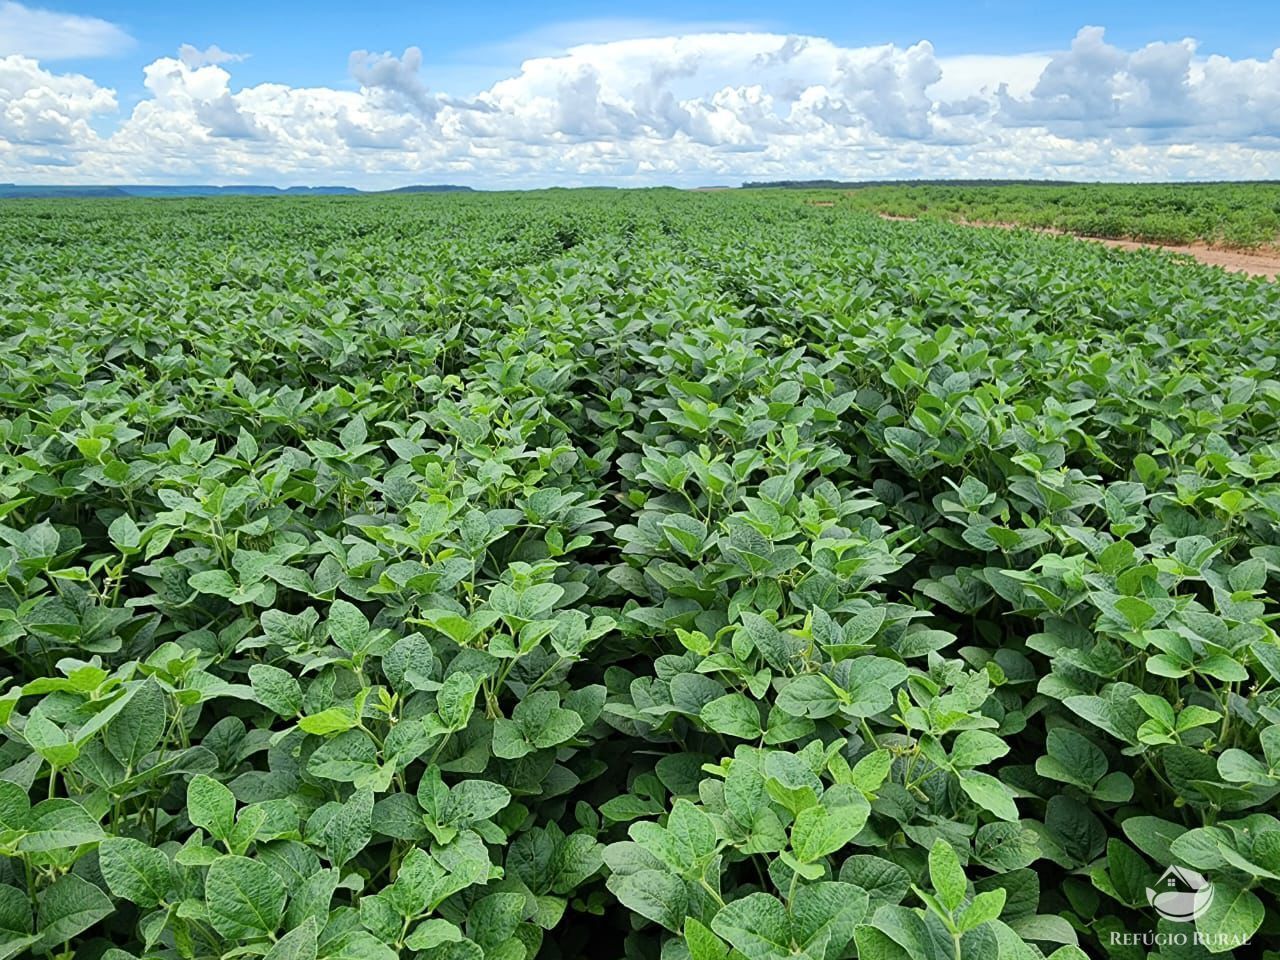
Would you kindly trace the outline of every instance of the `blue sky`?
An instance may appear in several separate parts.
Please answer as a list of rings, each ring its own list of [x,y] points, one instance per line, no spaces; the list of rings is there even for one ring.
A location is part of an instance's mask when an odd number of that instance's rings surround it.
[[[1223,10],[1205,3],[826,2],[801,4],[658,2],[627,6],[558,2],[535,4],[292,3],[0,2],[0,168],[32,182],[98,179],[329,182],[381,185],[447,179],[476,184],[727,182],[762,176],[1027,176],[1140,179],[1280,176],[1280,3],[1243,2]]]
[[[122,90],[141,89],[141,67],[184,44],[249,52],[250,58],[235,74],[240,85],[271,81],[298,85],[351,86],[345,63],[352,49],[400,51],[413,44],[423,49],[425,64],[453,77],[490,81],[528,56],[548,53],[576,42],[613,40],[636,34],[741,27],[771,32],[811,34],[852,46],[892,43],[906,47],[924,38],[946,54],[1013,53],[1059,49],[1083,24],[1103,24],[1112,43],[1133,48],[1154,41],[1196,37],[1205,52],[1234,57],[1268,57],[1280,43],[1280,2],[1233,3],[1229,17],[1219,5],[1202,2],[1020,2],[981,0],[965,4],[935,0],[894,4],[830,0],[792,5],[748,0],[734,5],[660,1],[626,6],[572,2],[512,3],[313,2],[306,5],[232,0],[217,4],[124,1],[120,2],[66,3],[58,8],[120,24],[137,42],[115,57],[64,62]]]

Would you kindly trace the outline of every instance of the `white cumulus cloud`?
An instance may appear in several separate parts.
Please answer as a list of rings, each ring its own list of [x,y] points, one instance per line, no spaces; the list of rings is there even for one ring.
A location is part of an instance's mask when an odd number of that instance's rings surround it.
[[[1194,39],[1153,43],[1131,52],[1107,43],[1102,27],[1086,27],[1077,34],[1068,50],[1049,59],[1033,88],[1023,96],[1001,89],[999,118],[1006,124],[1044,128],[1075,139],[1114,138],[1121,142],[1147,141],[1218,142],[1223,141],[1274,140],[1280,136],[1280,49],[1267,61],[1216,56],[1200,59]]]
[[[117,106],[114,91],[100,87],[87,77],[73,74],[56,74],[43,69],[35,60],[19,55],[0,57],[0,142],[17,146],[30,145],[75,147],[92,142],[95,138],[89,122],[95,115],[113,112]]]
[[[192,69],[197,69],[206,65],[239,62],[249,59],[247,54],[224,51],[216,43],[202,50],[190,44],[182,44],[179,48],[178,59]]]

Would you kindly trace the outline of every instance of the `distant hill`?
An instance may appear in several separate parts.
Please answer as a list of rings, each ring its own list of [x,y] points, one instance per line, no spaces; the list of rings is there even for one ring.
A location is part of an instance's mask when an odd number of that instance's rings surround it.
[[[110,186],[20,186],[12,184],[0,184],[0,198],[11,198],[28,197],[32,198],[55,197],[127,197],[131,195],[123,188]]]
[[[1017,186],[1066,186],[1081,183],[1080,181],[1050,180],[977,179],[973,180],[929,180],[925,179],[909,180],[840,181],[828,179],[812,180],[793,180],[745,182],[741,185],[745,189],[774,188],[795,189],[852,189],[893,186],[951,186],[966,187]]]
[[[5,183],[0,185],[0,198],[50,198],[57,197],[80,198],[112,197],[117,198],[137,197],[160,198],[221,196],[284,196],[359,195],[369,193],[427,193],[472,191],[471,187],[456,185],[412,185],[385,191],[362,191],[352,187],[340,186],[293,186],[284,188],[266,185],[236,185],[222,186],[193,184],[171,185],[22,185]]]

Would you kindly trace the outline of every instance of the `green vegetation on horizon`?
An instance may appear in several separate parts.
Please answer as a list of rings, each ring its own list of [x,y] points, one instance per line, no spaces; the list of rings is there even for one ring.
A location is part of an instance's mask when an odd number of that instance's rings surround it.
[[[0,957],[70,960],[852,960],[1201,960],[1206,947],[1114,945],[1126,935],[1199,935],[1216,956],[1275,958],[1280,924],[1280,646],[1273,628],[1280,563],[1280,286],[1167,257],[1027,233],[894,223],[814,204],[804,192],[559,192],[538,194],[151,201],[17,201],[5,206],[0,258],[0,867]],[[1172,864],[1204,873],[1214,897],[1194,924],[1159,920],[1145,893]]]
[[[1252,248],[1280,243],[1280,183],[1217,183],[1213,184],[1099,184],[986,186],[945,184],[876,186],[822,195],[843,207],[896,216],[933,218],[974,223],[1017,224],[1030,227],[1052,229],[1083,236],[1128,239],[1171,244],[1205,243],[1240,248]]]

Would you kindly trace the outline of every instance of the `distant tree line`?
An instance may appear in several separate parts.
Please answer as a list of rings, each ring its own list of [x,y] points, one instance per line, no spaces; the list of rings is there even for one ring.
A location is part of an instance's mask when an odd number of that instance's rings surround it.
[[[827,179],[805,180],[750,181],[742,183],[743,189],[764,188],[807,189],[859,189],[877,187],[912,186],[991,187],[1003,186],[1038,186],[1053,187],[1094,185],[1108,181],[1084,181],[1033,179],[909,179],[887,180],[843,181]],[[1253,184],[1280,184],[1280,180],[1258,180],[1240,181],[1222,180],[1218,181],[1205,181],[1132,184],[1136,186],[1188,186],[1244,183]]]

